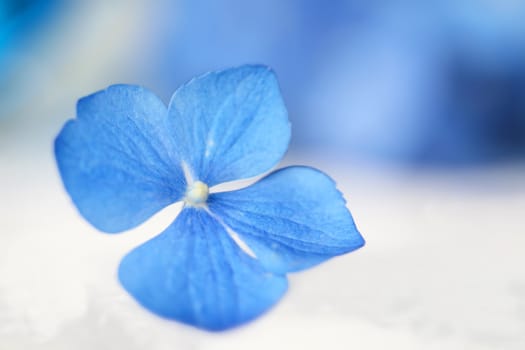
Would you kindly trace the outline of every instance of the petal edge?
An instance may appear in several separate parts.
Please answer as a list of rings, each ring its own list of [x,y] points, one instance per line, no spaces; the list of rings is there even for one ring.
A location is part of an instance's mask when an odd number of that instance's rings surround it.
[[[335,256],[347,253],[362,247],[365,243],[363,238],[358,231],[344,199],[331,178],[317,169],[299,166],[292,166],[275,171],[249,187],[235,191],[218,193],[210,195],[209,208],[216,215],[229,227],[239,235],[266,268],[277,273],[284,273],[302,270],[313,266]]]
[[[180,156],[189,166],[194,178],[211,186],[224,182],[246,178],[261,174],[276,165],[286,152],[290,138],[291,131],[286,110],[275,75],[270,68],[260,65],[245,65],[239,67],[208,73],[193,79],[179,88],[173,95],[168,108],[171,122],[180,148]]]
[[[122,261],[119,268],[119,279],[126,290],[142,305],[160,316],[175,320],[207,330],[218,331],[237,326],[247,322],[262,314],[278,301],[287,289],[287,277],[266,272],[258,262],[241,251],[218,222],[203,209],[185,208],[173,224],[161,234],[130,252]]]
[[[81,99],[77,105],[77,118],[68,121],[55,139],[54,150],[59,172],[65,187],[81,214],[95,227],[106,232],[119,232],[136,226],[164,207],[180,199],[185,189],[185,182],[182,170],[172,151],[172,140],[166,133],[167,109],[157,96],[145,89],[138,86],[124,85],[115,85]]]

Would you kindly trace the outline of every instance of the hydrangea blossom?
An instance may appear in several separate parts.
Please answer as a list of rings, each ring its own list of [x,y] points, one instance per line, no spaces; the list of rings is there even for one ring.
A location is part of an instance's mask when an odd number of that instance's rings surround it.
[[[236,191],[209,193],[209,187],[228,181],[253,177],[269,170],[283,157],[289,143],[290,126],[275,76],[269,68],[255,64],[202,75],[185,84],[174,93],[168,108],[152,93],[142,87],[127,85],[115,85],[79,100],[77,107],[77,118],[67,122],[55,141],[55,155],[65,187],[82,216],[100,231],[115,233],[133,228],[167,205],[183,199],[184,207],[174,222],[159,235],[131,251],[121,262],[118,273],[121,284],[141,304],[158,315],[209,330],[223,330],[246,322],[262,314],[279,300],[287,289],[287,273],[301,270],[361,247],[364,243],[341,194],[327,175],[311,167],[293,166],[274,171],[250,186]]]

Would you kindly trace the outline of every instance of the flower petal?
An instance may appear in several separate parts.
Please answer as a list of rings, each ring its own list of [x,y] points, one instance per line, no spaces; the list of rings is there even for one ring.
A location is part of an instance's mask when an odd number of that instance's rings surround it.
[[[319,263],[331,257],[349,252],[364,245],[364,240],[357,230],[341,194],[336,188],[333,180],[323,173],[313,168],[295,166],[282,169],[274,172],[249,187],[236,191],[211,194],[209,200],[209,209],[237,234],[248,246],[267,269],[274,272],[283,273],[304,269]]]
[[[170,121],[175,134],[181,158],[187,163],[194,178],[212,186],[219,183],[254,176],[262,173],[277,164],[286,151],[290,137],[290,126],[275,75],[267,66],[246,65],[240,67],[207,74],[190,81],[175,92],[169,106]]]
[[[79,100],[77,107],[77,119],[68,121],[55,141],[55,153],[59,170],[66,188],[80,212],[89,222],[102,231],[117,232],[134,227],[167,205],[180,199],[186,188],[184,177],[180,162],[173,152],[173,142],[168,133],[167,120],[167,108],[154,94],[141,87],[126,85],[115,85]]]
[[[222,330],[244,323],[256,317],[268,309],[283,295],[287,287],[287,277],[266,272],[258,262],[243,252],[229,236],[222,225],[204,210],[190,207],[184,209],[174,223],[161,234],[132,251],[122,260],[119,270],[119,278],[124,287],[142,305],[161,316],[209,330]]]

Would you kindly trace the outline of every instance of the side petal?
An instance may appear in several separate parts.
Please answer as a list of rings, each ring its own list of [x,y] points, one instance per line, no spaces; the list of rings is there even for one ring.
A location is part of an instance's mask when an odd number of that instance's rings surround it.
[[[290,137],[290,125],[275,75],[268,67],[255,65],[246,65],[240,67],[207,74],[192,80],[178,89],[174,94],[169,106],[170,120],[177,139],[181,157],[188,165],[194,179],[202,181],[211,186],[219,183],[258,175],[272,168],[282,157],[286,151]]]
[[[211,330],[223,330],[246,322],[258,316],[278,301],[287,289],[286,277],[266,272],[258,262],[243,252],[229,236],[222,225],[203,210],[189,207],[184,209],[174,223],[161,234],[130,252],[121,262],[119,270],[119,279],[126,290],[141,304],[158,315],[183,322],[201,328]]]
[[[134,227],[167,205],[181,198],[186,186],[180,162],[173,152],[173,142],[168,134],[167,119],[167,108],[154,94],[141,87],[126,85],[115,85],[79,100],[77,107],[77,119],[68,121],[55,140],[55,154],[59,170],[66,189],[82,215],[93,225],[102,231],[111,232],[118,232]]]
[[[334,181],[323,173],[313,168],[294,166],[275,171],[249,187],[236,191],[211,194],[209,200],[209,209],[237,234],[248,246],[267,269],[277,273],[283,273],[301,270],[319,263],[331,257],[349,252],[364,245],[364,241],[357,229],[340,192],[336,189]]]

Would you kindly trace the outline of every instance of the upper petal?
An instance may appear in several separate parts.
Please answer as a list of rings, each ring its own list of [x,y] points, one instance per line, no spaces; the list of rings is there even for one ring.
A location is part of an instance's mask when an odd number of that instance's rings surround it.
[[[209,200],[209,209],[241,237],[265,267],[271,271],[282,273],[304,269],[321,262],[331,257],[352,251],[364,245],[364,241],[357,229],[341,194],[336,188],[333,180],[323,173],[313,168],[294,166],[275,171],[249,187],[236,191],[211,194]]]
[[[209,330],[220,330],[232,327],[251,320],[265,311],[281,297],[288,287],[286,277],[266,272],[258,262],[243,252],[229,236],[221,224],[202,209],[188,207],[184,209],[174,223],[161,234],[130,252],[121,262],[119,270],[119,278],[126,290],[144,306],[159,315]]]
[[[115,85],[79,100],[77,107],[77,119],[68,121],[55,140],[55,154],[59,170],[66,189],[82,215],[94,226],[106,232],[117,232],[131,228],[139,224],[165,206],[181,198],[186,186],[180,162],[176,156],[167,124],[167,108],[154,94],[141,87],[126,85]]]
[[[187,163],[195,180],[200,180],[211,186],[223,182],[254,176],[268,170],[279,162],[286,151],[290,137],[290,126],[275,75],[268,67],[255,65],[246,65],[240,67],[207,74],[192,80],[178,89],[173,96],[169,106],[170,122],[175,133],[181,158]]]

